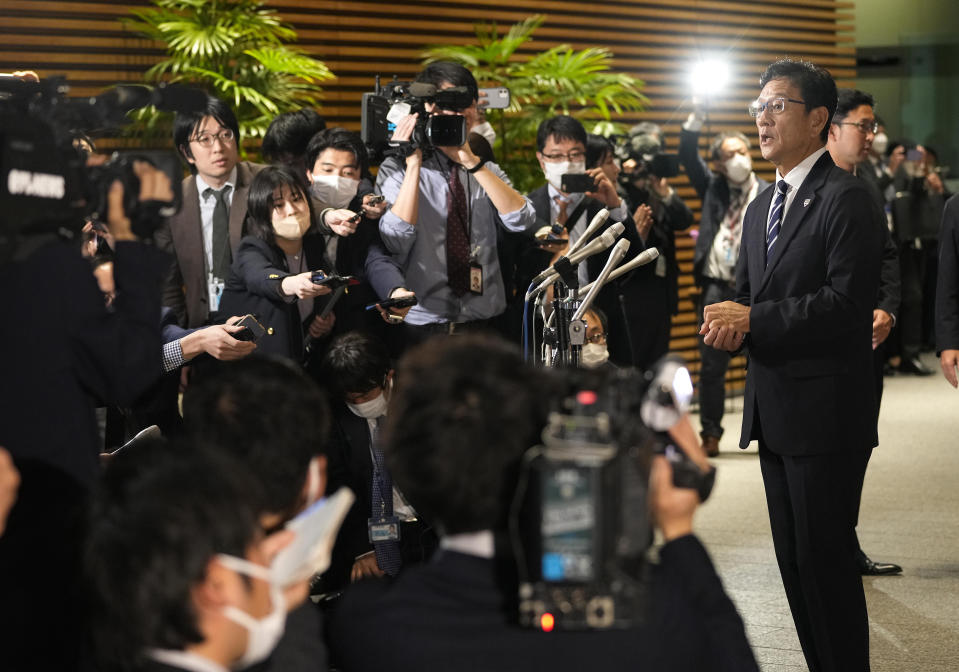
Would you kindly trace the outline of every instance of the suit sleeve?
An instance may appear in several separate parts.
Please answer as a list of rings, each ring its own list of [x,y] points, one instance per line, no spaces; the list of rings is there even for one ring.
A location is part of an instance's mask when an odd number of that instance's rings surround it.
[[[278,301],[284,298],[280,289],[280,285],[283,279],[291,275],[288,271],[277,266],[265,248],[265,243],[254,238],[248,237],[241,242],[233,268],[233,273],[241,279],[248,292],[260,296]]]
[[[696,627],[690,636],[700,635],[705,641],[690,642],[690,646],[698,646],[713,670],[733,672],[758,671],[758,666],[746,636],[743,622],[725,591],[705,548],[695,536],[688,535],[666,543],[660,551],[659,584],[657,588],[668,593],[663,599],[670,609],[677,609],[679,622],[694,620]],[[676,600],[681,600],[685,604],[677,605]]]
[[[959,196],[954,196],[947,202],[944,210],[939,239],[939,259],[936,300],[936,331],[937,353],[949,349],[959,349]]]
[[[878,264],[882,242],[874,222],[877,215],[877,207],[862,186],[844,188],[823,205],[822,237],[810,237],[810,243],[820,242],[823,247],[822,258],[824,279],[815,291],[779,299],[752,302],[750,324],[752,336],[751,343],[754,348],[759,344],[772,348],[790,348],[804,350],[847,337],[860,328],[863,313],[871,315],[875,302],[879,271]],[[820,269],[814,267],[815,259],[802,260],[809,268],[797,268],[797,273],[819,274]]]
[[[712,178],[712,174],[699,152],[698,144],[700,133],[683,129],[680,133],[680,140],[678,153],[680,161],[692,185],[696,191],[700,199],[704,198],[710,181]]]
[[[183,326],[187,324],[186,298],[183,290],[184,282],[175,252],[169,220],[165,220],[162,226],[158,228],[154,234],[154,242],[156,247],[162,251],[168,253],[170,258],[169,267],[163,280],[161,301],[162,305],[171,309],[176,317],[176,322]]]
[[[884,218],[880,221],[883,240],[883,249],[880,264],[880,277],[879,294],[876,307],[894,316],[898,316],[901,299],[901,286],[898,248],[893,239]]]

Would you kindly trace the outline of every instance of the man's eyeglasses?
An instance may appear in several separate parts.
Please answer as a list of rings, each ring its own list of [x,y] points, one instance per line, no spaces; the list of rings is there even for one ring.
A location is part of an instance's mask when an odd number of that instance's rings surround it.
[[[192,139],[195,142],[206,148],[211,148],[216,140],[219,140],[222,144],[226,145],[230,143],[234,140],[234,132],[230,129],[225,129],[216,134],[203,133]]]
[[[577,162],[584,161],[586,156],[585,152],[579,151],[573,151],[566,154],[543,154],[542,157],[548,161],[552,161],[559,162],[557,161],[567,160],[571,162]]]
[[[865,134],[871,133],[875,134],[878,132],[879,126],[878,122],[874,121],[863,120],[859,122],[835,122],[839,125],[848,125],[857,127],[859,131]]]
[[[597,344],[605,344],[607,341],[607,333],[598,333],[591,336],[587,336],[584,340],[588,343]]]
[[[748,105],[747,110],[751,117],[756,117],[768,109],[771,114],[780,114],[785,111],[786,103],[790,103],[805,104],[805,101],[781,97],[777,97],[767,101],[764,103],[757,99]]]

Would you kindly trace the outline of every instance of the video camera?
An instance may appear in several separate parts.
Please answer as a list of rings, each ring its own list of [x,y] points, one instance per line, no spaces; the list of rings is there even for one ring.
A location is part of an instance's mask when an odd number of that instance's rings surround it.
[[[154,104],[159,110],[180,111],[203,110],[207,95],[200,91],[174,85],[161,85],[153,89],[143,86],[118,86],[96,97],[67,98],[69,88],[64,77],[51,77],[35,83],[6,75],[0,78],[0,249],[8,251],[25,237],[54,233],[77,235],[87,219],[106,221],[107,193],[113,181],[120,180],[125,188],[125,210],[133,225],[133,233],[142,237],[152,235],[158,216],[170,216],[178,211],[181,201],[180,186],[182,171],[176,155],[171,152],[140,151],[117,153],[104,165],[87,167],[88,136],[117,129],[129,121],[125,115],[131,110]],[[135,160],[146,161],[168,175],[175,198],[168,202],[138,202],[139,182],[132,168]]]
[[[651,175],[661,178],[669,178],[676,177],[679,173],[680,167],[678,154],[663,153],[660,138],[656,134],[647,132],[633,132],[628,135],[616,137],[616,155],[624,162],[632,159],[636,165],[632,172],[628,173],[624,170],[620,179],[626,181],[641,179]]]
[[[610,370],[558,369],[563,398],[543,433],[543,445],[532,448],[525,454],[510,516],[510,537],[519,571],[519,624],[544,631],[635,628],[646,620],[649,601],[647,552],[653,540],[653,525],[646,513],[651,460],[655,453],[665,454],[672,464],[674,486],[696,489],[703,501],[711,491],[715,471],[704,472],[675,446],[667,432],[687,411],[693,390],[687,369],[678,358],[666,358],[645,375],[628,369]]]
[[[362,99],[361,122],[361,138],[368,148],[372,162],[377,163],[390,154],[405,156],[418,148],[428,151],[436,147],[457,147],[466,143],[467,133],[465,118],[462,114],[432,116],[425,112],[425,104],[431,103],[444,110],[459,112],[473,104],[474,98],[465,86],[440,89],[429,83],[398,81],[396,77],[384,86],[380,86],[380,76],[376,76],[375,92],[364,93]],[[406,115],[418,113],[417,123],[409,143],[393,143],[391,139],[397,123]]]

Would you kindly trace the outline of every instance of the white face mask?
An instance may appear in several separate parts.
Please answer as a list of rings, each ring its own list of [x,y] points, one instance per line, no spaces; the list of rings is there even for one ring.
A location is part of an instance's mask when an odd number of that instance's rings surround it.
[[[577,162],[573,163],[568,161],[554,162],[549,162],[543,161],[544,170],[544,174],[548,182],[553,185],[556,189],[561,190],[562,176],[565,174],[585,174],[586,170],[585,166],[585,162]]]
[[[271,612],[261,619],[256,619],[246,612],[232,605],[224,606],[223,615],[230,620],[244,627],[248,632],[248,640],[244,655],[235,663],[234,667],[245,668],[265,660],[272,652],[284,633],[286,616],[285,602],[282,589],[273,579],[271,571],[267,568],[238,557],[220,554],[218,559],[225,567],[254,578],[266,580],[270,585]]]
[[[302,212],[295,213],[273,222],[273,228],[276,236],[290,240],[300,240],[311,225],[309,209],[307,209]]]
[[[352,178],[327,174],[313,174],[312,194],[319,200],[331,207],[338,209],[347,207],[357,193],[359,181]]]
[[[602,365],[608,360],[609,356],[608,350],[606,344],[586,343],[583,347],[581,353],[581,362],[584,368],[596,368]]]
[[[885,153],[888,147],[888,136],[884,133],[878,133],[874,138],[872,144],[872,148],[877,154],[881,155]]]
[[[492,126],[488,121],[484,121],[484,122],[473,127],[470,131],[481,135],[486,139],[491,147],[492,147],[496,138],[496,132]]]
[[[724,163],[726,175],[730,182],[739,185],[747,181],[752,172],[752,165],[751,158],[747,155],[737,153]]]
[[[382,389],[380,394],[376,397],[368,401],[357,404],[347,402],[347,407],[356,415],[362,418],[371,419],[375,419],[385,415],[388,409],[388,400],[386,390]]]

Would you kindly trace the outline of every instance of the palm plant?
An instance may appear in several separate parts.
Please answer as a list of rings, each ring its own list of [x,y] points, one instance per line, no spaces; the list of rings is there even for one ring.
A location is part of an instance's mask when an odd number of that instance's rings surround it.
[[[196,86],[222,98],[233,106],[244,138],[261,138],[274,117],[280,113],[318,104],[321,88],[318,83],[335,77],[324,64],[289,44],[297,39],[294,29],[281,21],[275,11],[264,7],[264,0],[151,0],[155,7],[131,10],[136,19],[124,20],[129,27],[145,37],[165,45],[168,56],[146,71],[146,79],[153,82],[168,81]],[[153,107],[140,112],[137,131],[148,134],[164,119]]]
[[[544,23],[546,15],[534,15],[510,27],[502,36],[495,23],[475,26],[476,44],[431,46],[423,55],[424,64],[437,61],[453,61],[461,64],[472,72],[481,86],[507,86],[511,93],[511,106],[505,110],[491,110],[486,113],[490,121],[498,130],[496,145],[497,158],[520,191],[527,191],[543,180],[534,156],[536,129],[542,121],[558,114],[571,114],[585,122],[588,130],[605,135],[622,131],[621,125],[613,121],[613,114],[641,110],[648,101],[641,92],[643,81],[626,74],[611,72],[612,52],[599,46],[575,51],[569,45],[561,44],[534,55],[516,54],[520,47],[532,39],[532,33]]]

